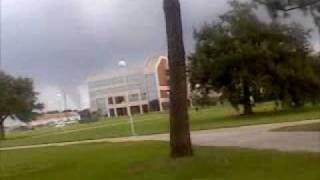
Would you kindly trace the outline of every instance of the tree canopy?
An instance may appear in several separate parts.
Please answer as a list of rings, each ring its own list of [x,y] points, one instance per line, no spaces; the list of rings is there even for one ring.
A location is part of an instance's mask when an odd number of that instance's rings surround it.
[[[204,25],[200,30],[196,31],[194,36],[196,40],[196,52],[190,56],[191,76],[191,81],[193,86],[198,85],[205,88],[211,88],[218,92],[222,92],[237,109],[239,104],[243,104],[244,114],[251,114],[253,101],[265,98],[280,100],[284,104],[297,107],[303,105],[305,100],[310,97],[315,95],[316,91],[320,90],[319,79],[315,74],[310,62],[309,57],[311,51],[311,47],[308,41],[308,32],[297,24],[286,25],[275,22],[265,22],[257,18],[253,11],[253,6],[250,4],[245,4],[234,1],[231,2],[232,10],[222,15],[219,20],[212,23]]]
[[[296,10],[301,11],[305,14],[310,16],[313,17],[315,25],[317,26],[319,31],[320,31],[320,1],[318,0],[255,0],[253,1],[257,3],[265,6],[270,14],[273,18],[281,16],[284,17],[288,17],[290,12]]]
[[[4,121],[10,116],[14,118],[16,117],[25,122],[27,122],[31,119],[32,111],[35,109],[42,109],[44,105],[35,102],[37,101],[36,97],[37,93],[34,90],[33,86],[33,82],[30,78],[16,77],[18,78],[5,74],[4,72],[0,72],[0,138],[4,138]]]

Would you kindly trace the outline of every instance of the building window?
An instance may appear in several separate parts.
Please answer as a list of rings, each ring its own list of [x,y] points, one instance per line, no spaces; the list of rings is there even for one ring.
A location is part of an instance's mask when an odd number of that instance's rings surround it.
[[[112,84],[115,84],[113,85],[118,84],[123,84],[125,81],[123,77],[117,77],[112,79]]]
[[[129,100],[130,102],[134,102],[139,101],[139,94],[130,94],[129,96]]]
[[[169,98],[169,91],[163,90],[161,90],[160,93],[160,97],[163,98]]]
[[[141,112],[140,106],[131,106],[130,109],[131,113],[134,114],[140,114]]]
[[[113,109],[109,109],[110,116],[112,117],[116,116],[115,111],[115,109],[111,108]]]
[[[141,93],[141,100],[147,100],[147,93]]]
[[[124,116],[128,115],[127,110],[127,108],[117,108],[116,111],[117,111],[117,115],[120,116]]]
[[[97,109],[102,111],[103,112],[104,112],[106,108],[105,99],[104,98],[100,98],[96,100]]]
[[[149,102],[149,107],[150,109],[148,110],[153,111],[160,111],[160,109],[159,100],[156,99]]]
[[[110,105],[114,104],[113,99],[114,98],[110,97],[108,99],[108,104]]]
[[[116,104],[120,104],[125,102],[125,97],[123,96],[119,96],[115,97],[115,102]]]

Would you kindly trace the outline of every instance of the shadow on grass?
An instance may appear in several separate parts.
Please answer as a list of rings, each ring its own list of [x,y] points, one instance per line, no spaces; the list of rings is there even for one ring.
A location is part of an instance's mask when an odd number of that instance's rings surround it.
[[[307,124],[294,126],[290,126],[274,129],[271,131],[276,132],[320,132],[320,123],[310,123],[312,124]]]
[[[253,114],[249,115],[245,115],[241,114],[233,115],[229,116],[229,118],[238,119],[255,119],[268,117],[277,116],[277,117],[282,116],[291,116],[297,114],[302,114],[307,113],[314,112],[318,109],[320,113],[320,106],[314,106],[312,107],[306,107],[290,109],[280,110],[266,111],[254,112]],[[309,119],[304,119],[307,120]]]

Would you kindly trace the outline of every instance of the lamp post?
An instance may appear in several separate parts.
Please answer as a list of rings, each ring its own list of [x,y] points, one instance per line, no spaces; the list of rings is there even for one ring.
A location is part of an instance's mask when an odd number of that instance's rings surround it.
[[[66,94],[63,90],[62,93],[57,93],[57,95],[60,99],[61,97],[63,101],[63,109],[61,104],[61,108],[62,112],[63,111],[67,110],[67,101]]]
[[[55,95],[57,96],[59,101],[58,100],[59,104],[59,109],[62,113],[63,109],[61,101],[62,94],[58,93]]]
[[[118,62],[118,66],[121,68],[123,68],[125,76],[124,74],[124,80],[126,92],[126,101],[125,99],[127,112],[129,119],[131,131],[132,136],[136,136],[137,135],[135,131],[135,127],[129,104],[129,94],[128,81],[127,64],[125,61],[122,60]]]
[[[63,101],[63,108],[62,110],[62,105],[60,105],[61,107],[60,106],[63,115],[65,119],[64,121],[69,121],[69,116],[68,118],[67,112],[65,112],[67,109],[67,101],[66,94],[63,90],[62,93],[57,93],[57,95],[60,99],[61,97]]]

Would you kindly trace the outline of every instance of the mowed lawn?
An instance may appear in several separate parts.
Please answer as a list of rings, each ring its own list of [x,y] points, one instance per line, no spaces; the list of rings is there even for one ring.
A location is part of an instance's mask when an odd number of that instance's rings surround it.
[[[218,106],[197,111],[190,111],[190,122],[192,130],[201,130],[219,128],[232,127],[270,123],[316,119],[320,118],[320,107],[308,107],[301,109],[277,112],[273,111],[273,103],[263,103],[265,104],[260,104],[255,107],[256,114],[251,116],[240,116],[233,108],[228,105],[222,106]],[[62,128],[42,128],[26,132],[12,133],[7,135],[7,140],[0,142],[0,147],[18,146],[23,145],[39,144],[59,142],[65,142],[83,140],[118,137],[130,136],[130,126],[126,117],[102,120],[95,123],[74,125]],[[167,133],[169,128],[168,113],[149,113],[149,114],[133,117],[138,135],[142,135],[162,133]]]
[[[245,149],[227,148],[195,147],[195,157],[173,160],[168,157],[168,152],[169,148],[167,143],[153,142],[140,142],[138,143],[126,143],[78,145],[74,146],[7,151],[0,151],[0,180],[84,180],[95,179],[93,180],[119,179],[174,180],[202,179],[207,180],[215,179],[238,180],[246,180],[250,179],[261,180],[320,180],[319,164],[320,160],[320,153],[289,153],[273,151],[262,151]]]

